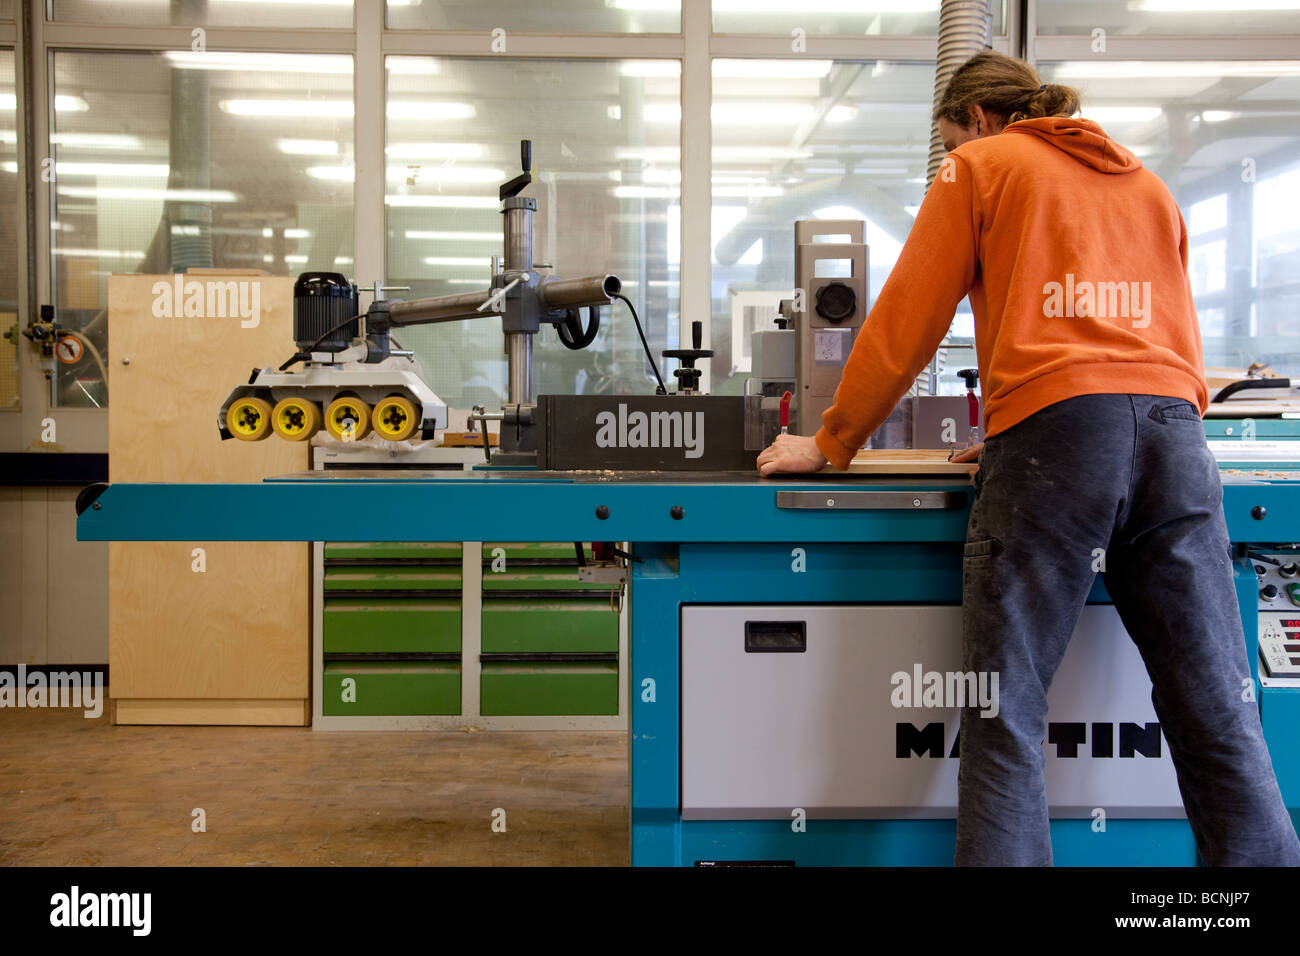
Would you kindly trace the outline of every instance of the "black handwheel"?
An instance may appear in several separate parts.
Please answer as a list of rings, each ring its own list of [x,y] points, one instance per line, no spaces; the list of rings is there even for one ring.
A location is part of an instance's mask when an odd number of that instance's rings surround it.
[[[562,343],[570,350],[581,350],[592,344],[599,330],[600,320],[600,310],[598,306],[588,307],[589,320],[584,331],[579,310],[575,308],[568,309],[564,320],[555,326],[558,335]]]

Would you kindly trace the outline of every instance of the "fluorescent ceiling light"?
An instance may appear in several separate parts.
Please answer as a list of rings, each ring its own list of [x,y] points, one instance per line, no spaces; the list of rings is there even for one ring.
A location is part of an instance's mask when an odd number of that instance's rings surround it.
[[[55,176],[65,176],[145,177],[166,178],[171,170],[168,164],[118,163],[90,163],[58,162],[55,166]]]
[[[422,262],[427,265],[444,266],[458,266],[491,267],[491,257],[435,257],[423,257]]]
[[[711,112],[713,123],[721,125],[769,126],[779,124],[791,125],[800,123],[814,116],[815,107],[810,103],[771,103],[746,101],[740,102],[714,103]],[[671,103],[652,104],[643,106],[643,120],[652,123],[679,123],[681,118],[681,104]],[[826,121],[834,123],[852,120],[857,114],[856,106],[836,105],[826,113]],[[617,105],[607,106],[607,114],[610,119],[621,120],[621,107]]]
[[[282,153],[292,155],[332,156],[339,154],[339,143],[334,140],[281,139],[276,142],[279,149]]]
[[[122,149],[139,149],[144,148],[142,142],[137,136],[117,134],[72,133],[53,133],[50,138],[52,143],[67,148]]]
[[[58,194],[74,198],[162,201],[208,203],[227,202],[235,202],[239,199],[234,193],[226,190],[173,189],[155,188],[104,187],[58,187]]]
[[[1225,121],[1239,116],[1242,114],[1232,111],[1206,110],[1200,114],[1203,121],[1210,123],[1216,123]]]
[[[334,260],[334,265],[338,266],[353,265],[354,261],[353,257],[343,256],[337,256]]]
[[[665,59],[663,60],[629,60],[621,62],[619,68],[620,75],[638,77],[672,77],[679,76],[681,72],[681,60]]]
[[[621,161],[631,160],[658,161],[678,160],[680,156],[680,148],[673,146],[664,146],[662,147],[638,147],[616,148],[615,157]]]
[[[1223,76],[1267,76],[1300,74],[1300,60],[1280,61],[1275,60],[1209,61],[1140,61],[1101,60],[1097,61],[1064,61],[1057,66],[1052,74],[1055,80],[1092,79],[1200,78],[1212,79]]]
[[[406,56],[393,55],[385,57],[385,65],[389,73],[411,75],[437,75],[441,73],[440,64],[436,58],[424,56]]]
[[[305,229],[297,228],[285,228],[283,232],[284,238],[297,239],[305,239],[311,237],[311,232]]]
[[[354,111],[353,102],[344,100],[293,100],[271,99],[236,99],[219,101],[219,109],[233,115],[258,117],[343,118],[352,118]]]
[[[932,12],[939,8],[939,0],[806,0],[802,3],[797,0],[713,0],[713,12],[757,14],[828,14],[873,15],[887,13],[917,14]]]
[[[612,189],[612,193],[616,198],[629,199],[677,198],[680,194],[680,189],[667,186],[632,186],[617,186]]]
[[[490,196],[457,196],[389,194],[385,196],[385,204],[394,207],[476,208],[487,209],[499,209],[500,203],[497,198]]]
[[[479,167],[433,166],[388,166],[387,173],[389,179],[405,180],[413,175],[418,180],[452,183],[500,183],[506,179],[506,174],[502,169]]]
[[[483,149],[480,145],[467,143],[396,143],[386,147],[385,153],[392,159],[475,159],[482,155]]]
[[[646,11],[679,12],[683,0],[605,0],[605,7],[623,10]]]
[[[712,189],[712,196],[731,197],[753,197],[757,198],[781,196],[785,190],[778,186],[720,186]]]
[[[492,242],[499,243],[503,242],[503,234],[499,232],[447,231],[408,230],[404,232],[405,239],[416,240],[461,241],[476,242]]]
[[[1146,122],[1157,118],[1162,115],[1162,108],[1158,107],[1123,106],[1099,106],[1082,111],[1083,118],[1090,119],[1102,124],[1107,123],[1121,124]]]
[[[787,59],[778,60],[728,59],[719,58],[712,61],[712,75],[716,77],[769,79],[786,78],[822,78],[828,75],[833,65],[832,60],[809,60]]]
[[[57,256],[88,258],[113,258],[134,259],[143,257],[145,252],[136,250],[124,250],[73,248],[54,248],[53,253]]]
[[[314,178],[327,181],[350,182],[355,182],[355,169],[351,166],[316,166],[308,169],[308,174]]]
[[[284,255],[284,262],[288,265],[303,265],[307,263],[308,257],[304,255]]]
[[[56,111],[77,112],[86,112],[89,108],[87,102],[80,97],[69,95],[55,95],[55,107]]]
[[[813,150],[776,146],[765,146],[721,147],[715,146],[712,151],[713,162],[732,163],[750,163],[763,160],[785,160],[806,159],[813,156]]]
[[[348,55],[268,53],[211,51],[204,52],[183,51],[167,51],[162,54],[174,68],[188,69],[248,71],[288,73],[326,73],[351,75],[353,71],[353,58]]]
[[[1247,11],[1291,11],[1300,10],[1300,5],[1292,0],[1243,0],[1229,4],[1221,0],[1129,0],[1128,9],[1136,11],[1187,13],[1233,13]]]
[[[476,108],[469,104],[456,102],[432,101],[398,101],[389,101],[386,112],[387,118],[398,119],[449,120],[473,118],[476,114]]]

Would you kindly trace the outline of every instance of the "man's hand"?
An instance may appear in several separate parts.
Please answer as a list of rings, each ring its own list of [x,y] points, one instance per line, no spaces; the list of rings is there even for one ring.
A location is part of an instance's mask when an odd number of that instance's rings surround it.
[[[760,474],[764,477],[779,473],[797,474],[818,472],[827,464],[827,460],[817,446],[813,437],[787,434],[779,434],[771,446],[759,453],[757,460]]]
[[[964,449],[952,457],[951,461],[965,463],[963,462],[978,461],[985,443],[981,442]],[[975,467],[971,472],[972,477],[980,469],[977,463]]]

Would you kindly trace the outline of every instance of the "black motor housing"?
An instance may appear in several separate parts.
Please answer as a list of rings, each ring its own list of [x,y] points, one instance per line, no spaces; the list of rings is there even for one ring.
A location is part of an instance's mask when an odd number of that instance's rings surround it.
[[[359,331],[358,304],[358,290],[343,274],[330,272],[306,272],[299,275],[294,287],[294,339],[301,351],[338,352],[348,347]]]

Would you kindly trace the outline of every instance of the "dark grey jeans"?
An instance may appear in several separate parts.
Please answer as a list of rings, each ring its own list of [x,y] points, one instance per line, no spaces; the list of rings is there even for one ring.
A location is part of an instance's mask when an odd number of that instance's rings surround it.
[[[1153,682],[1152,700],[1175,766],[1184,805],[1202,860],[1211,865],[1300,865],[1300,844],[1278,790],[1253,694],[1242,695],[1249,670],[1232,573],[1219,474],[1195,407],[1180,399],[1138,395],[1087,395],[1053,404],[987,441],[981,455],[963,568],[964,652],[966,671],[999,671],[1001,707],[995,719],[965,709],[961,727],[956,859],[957,865],[1051,865],[1043,746],[1048,690],[1094,581],[1094,548],[1105,548],[1104,582]]]

